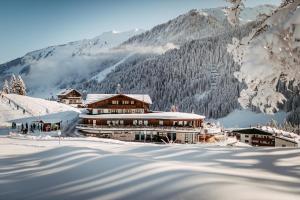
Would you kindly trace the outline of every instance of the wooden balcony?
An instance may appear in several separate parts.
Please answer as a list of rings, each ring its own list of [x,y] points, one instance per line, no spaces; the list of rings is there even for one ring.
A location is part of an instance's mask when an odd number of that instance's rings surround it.
[[[113,126],[103,125],[80,124],[79,124],[75,127],[78,129],[84,131],[103,131],[149,131],[168,132],[188,133],[201,133],[202,129],[202,128],[185,127],[165,126],[149,126],[139,125],[133,126],[117,125]]]

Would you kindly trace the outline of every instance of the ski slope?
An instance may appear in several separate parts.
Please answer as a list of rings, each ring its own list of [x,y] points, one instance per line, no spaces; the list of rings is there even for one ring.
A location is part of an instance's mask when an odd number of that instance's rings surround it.
[[[50,122],[52,121],[56,122],[61,121],[70,121],[76,118],[80,112],[77,108],[74,108],[70,106],[53,101],[49,101],[44,99],[36,98],[14,94],[4,94],[3,98],[1,98],[0,109],[0,125],[4,126],[5,125],[11,124],[12,121],[17,122],[31,122],[38,119],[41,120],[45,120]],[[17,111],[17,105],[20,108]],[[25,114],[24,115],[23,110],[26,110]],[[10,104],[8,103],[10,99]]]
[[[9,104],[7,100],[0,97],[0,127],[6,126],[10,125],[6,122],[9,121],[14,120],[20,118],[30,117],[31,115],[27,113],[24,114],[22,109],[17,109],[17,107],[12,104]]]
[[[140,143],[130,143],[106,139],[88,138],[64,138],[59,145],[58,139],[44,140],[36,140],[21,138],[1,137],[0,144],[3,148],[0,152],[0,199],[70,199],[74,200],[89,199],[128,199],[132,200],[139,199],[147,200],[154,199],[167,199],[236,200],[250,200],[254,199],[265,200],[300,200],[300,175],[299,171],[300,161],[300,149],[274,148],[241,148],[210,145],[160,145]]]

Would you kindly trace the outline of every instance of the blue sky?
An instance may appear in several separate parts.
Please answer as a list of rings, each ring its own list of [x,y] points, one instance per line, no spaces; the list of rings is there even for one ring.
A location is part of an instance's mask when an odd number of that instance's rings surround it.
[[[149,29],[158,24],[166,21],[188,11],[189,10],[195,8],[199,9],[226,6],[225,0],[0,0],[0,64],[24,55],[25,53],[45,47],[82,39],[95,37],[103,32],[113,30],[124,31],[136,28]],[[261,4],[279,4],[280,0],[247,0],[245,5],[250,7]]]

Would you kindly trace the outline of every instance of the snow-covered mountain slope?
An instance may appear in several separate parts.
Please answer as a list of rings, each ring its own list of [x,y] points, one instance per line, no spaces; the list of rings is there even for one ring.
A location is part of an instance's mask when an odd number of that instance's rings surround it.
[[[217,118],[222,117],[239,107],[238,102],[239,93],[243,86],[237,79],[235,79],[233,73],[239,69],[239,65],[235,63],[232,57],[227,51],[227,45],[233,37],[243,37],[249,33],[254,25],[246,25],[243,27],[234,29],[229,26],[228,31],[218,36],[187,42],[178,49],[174,49],[169,51],[164,54],[155,56],[149,59],[139,60],[135,62],[123,63],[116,67],[113,73],[110,73],[101,83],[89,82],[89,84],[84,84],[81,89],[85,89],[91,92],[100,92],[109,93],[114,92],[117,84],[120,83],[122,87],[122,92],[127,93],[148,93],[153,100],[152,109],[169,111],[171,106],[175,104],[178,106],[180,111],[188,112],[192,112],[204,114],[208,118]],[[215,83],[211,82],[216,74]]]
[[[185,43],[192,40],[201,39],[214,36],[221,34],[231,28],[227,21],[225,13],[223,8],[212,8],[214,9],[196,10],[192,10],[187,13],[182,15],[163,24],[156,26],[150,30],[135,36],[134,36],[122,44],[119,48],[131,51],[128,55],[118,62],[108,67],[91,78],[93,80],[102,81],[110,72],[122,63],[126,62],[129,63],[132,61],[127,59],[132,56],[135,52],[146,54],[161,54],[171,49],[178,48]],[[247,8],[241,13],[245,23],[256,19],[257,15],[261,13],[268,14],[276,7],[268,5],[264,5],[251,8]]]
[[[241,11],[240,16],[240,22],[241,24],[245,24],[252,21],[255,21],[260,14],[270,15],[272,12],[272,11],[276,9],[276,6],[272,5],[267,5],[267,4],[265,5],[261,5],[253,7],[247,7]],[[211,15],[215,17],[219,20],[221,21],[226,20],[227,16],[226,16],[224,8],[211,8],[209,9],[203,9],[202,11]]]
[[[0,128],[2,127],[9,126],[12,124],[8,123],[9,121],[21,118],[29,117],[32,116],[28,113],[23,113],[23,110],[19,109],[18,108],[17,106],[13,104],[9,104],[9,100],[2,98],[0,98]]]
[[[0,65],[1,82],[13,73],[22,75],[26,83],[29,90],[29,94],[38,96],[49,97],[51,93],[56,93],[59,89],[71,84],[91,77],[93,73],[96,73],[104,69],[109,65],[113,65],[128,54],[123,51],[110,51],[110,49],[120,44],[132,36],[140,33],[143,31],[135,28],[135,30],[124,32],[119,32],[113,31],[104,33],[101,35],[92,39],[87,39],[56,46],[47,47],[47,48],[31,52],[22,57],[4,64]]]
[[[19,122],[28,121],[30,122],[34,120],[40,119],[44,119],[53,121],[63,121],[63,124],[67,120],[71,120],[77,117],[80,112],[78,109],[64,104],[53,101],[50,101],[43,99],[13,94],[3,94],[3,97],[0,98],[0,124],[6,124],[12,121]],[[25,112],[22,111],[25,110]]]
[[[154,28],[139,35],[134,36],[127,41],[122,44],[124,45],[139,45],[150,46],[172,44],[176,46],[180,46],[186,42],[196,39],[200,39],[213,36],[218,35],[228,29],[229,24],[227,20],[224,8],[212,8],[199,10],[194,9],[185,14],[178,16],[178,17],[167,22],[154,27]],[[245,8],[241,13],[241,20],[244,24],[250,21],[254,21],[259,14],[269,14],[277,7],[270,5],[262,5],[251,8]]]
[[[153,46],[170,44],[177,45],[181,45],[188,41],[204,38],[211,35],[215,35],[221,32],[225,31],[226,23],[217,19],[213,16],[201,11],[196,10],[192,10],[187,13],[182,15],[163,24],[156,26],[150,30],[138,35],[131,38],[122,45],[136,45]]]

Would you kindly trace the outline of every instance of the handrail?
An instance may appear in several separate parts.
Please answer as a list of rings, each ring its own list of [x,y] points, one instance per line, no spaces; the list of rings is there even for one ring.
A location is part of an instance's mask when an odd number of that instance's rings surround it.
[[[1,92],[0,96],[1,94],[1,99],[3,97],[7,100],[13,103],[20,108],[24,110],[26,110],[24,111],[31,115],[34,116],[34,114],[23,107],[21,106],[13,100],[10,98],[9,98],[6,96]]]

